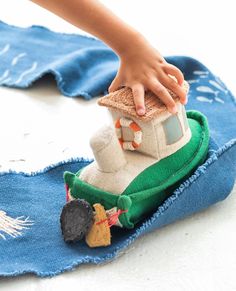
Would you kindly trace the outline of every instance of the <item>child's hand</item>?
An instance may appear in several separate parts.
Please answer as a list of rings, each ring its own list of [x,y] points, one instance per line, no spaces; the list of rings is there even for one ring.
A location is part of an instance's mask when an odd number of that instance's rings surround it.
[[[144,93],[146,90],[150,90],[161,99],[171,113],[176,113],[177,109],[173,99],[166,89],[167,88],[177,94],[180,98],[180,102],[183,104],[187,103],[186,93],[182,86],[184,79],[182,72],[176,67],[166,62],[159,52],[143,39],[139,39],[136,44],[132,42],[124,53],[120,54],[120,58],[121,64],[116,76],[109,88],[109,92],[113,92],[123,86],[130,87],[132,90],[137,113],[141,115],[145,114]],[[169,75],[175,76],[177,82],[171,77]]]
[[[58,15],[73,24],[101,39],[103,41],[115,51],[120,58],[121,64],[118,72],[109,89],[109,92],[115,91],[122,86],[126,86],[131,88],[134,96],[134,100],[136,107],[137,113],[141,115],[145,114],[144,97],[145,90],[150,90],[164,102],[170,112],[175,113],[176,111],[175,103],[166,88],[170,89],[180,97],[180,101],[184,104],[186,103],[186,94],[184,90],[181,86],[184,80],[184,78],[180,70],[171,64],[168,64],[156,49],[152,47],[144,37],[134,29],[123,21],[107,8],[99,1],[95,0],[52,0],[48,1],[42,0],[32,0]],[[173,77],[178,81],[176,82]]]

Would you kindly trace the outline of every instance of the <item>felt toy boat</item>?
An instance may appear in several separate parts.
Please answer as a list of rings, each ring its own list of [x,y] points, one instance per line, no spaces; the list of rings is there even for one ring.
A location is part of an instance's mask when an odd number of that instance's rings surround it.
[[[123,88],[119,90],[101,98],[98,103],[108,108],[115,124],[101,129],[89,140],[96,160],[76,173],[65,172],[64,176],[67,192],[67,204],[62,212],[61,219],[62,232],[66,241],[74,241],[81,238],[81,231],[86,235],[93,226],[98,228],[100,224],[106,225],[106,229],[113,225],[128,228],[132,228],[149,214],[156,210],[181,182],[189,176],[204,160],[208,151],[209,137],[208,123],[206,117],[198,111],[190,111],[186,112],[184,106],[179,102],[179,98],[173,92],[169,91],[175,101],[178,111],[174,116],[168,112],[166,107],[151,91],[145,94],[146,115],[142,116],[136,114],[131,88]],[[92,213],[88,206],[101,205],[106,213],[106,218],[99,221],[98,212],[85,219],[85,214],[82,214],[82,222],[78,211],[74,212],[70,209],[82,204],[86,204],[85,208],[90,210],[86,212]],[[94,237],[103,235],[93,228]],[[94,246],[106,245],[110,244],[110,238],[107,243],[101,242]],[[188,85],[185,81],[183,87],[188,91]],[[76,229],[80,234],[73,233],[72,229]],[[81,224],[86,226],[84,230]]]

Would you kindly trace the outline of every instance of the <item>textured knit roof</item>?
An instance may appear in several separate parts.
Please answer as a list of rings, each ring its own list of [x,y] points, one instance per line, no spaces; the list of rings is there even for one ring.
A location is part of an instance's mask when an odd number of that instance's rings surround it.
[[[140,116],[136,114],[135,106],[133,98],[132,90],[128,87],[124,87],[103,97],[98,100],[99,105],[108,107],[113,109],[144,121],[148,121],[154,118],[159,114],[167,109],[165,105],[155,94],[148,90],[145,94],[145,101],[146,111],[145,115]],[[174,93],[168,89],[167,89],[170,94],[176,103],[180,98]],[[188,92],[189,86],[185,80],[183,86],[187,93]]]

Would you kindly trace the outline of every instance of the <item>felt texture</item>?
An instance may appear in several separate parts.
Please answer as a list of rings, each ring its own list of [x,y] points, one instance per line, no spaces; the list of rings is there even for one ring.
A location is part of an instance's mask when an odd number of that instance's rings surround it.
[[[119,144],[118,140],[116,136],[113,128],[108,126],[106,126],[97,131],[90,140],[90,144],[93,151],[93,156],[95,157],[96,161],[99,171],[110,172],[114,172],[121,168],[125,166],[126,162],[123,152]],[[114,153],[116,158],[115,159],[115,163],[114,160]]]
[[[175,143],[167,145],[166,137],[166,133],[163,128],[163,124],[166,119],[173,116],[167,110],[163,110],[158,117],[153,116],[153,118],[148,122],[144,122],[143,118],[140,119],[132,116],[132,120],[138,124],[142,129],[142,142],[140,146],[135,150],[148,155],[156,159],[161,159],[173,153],[179,149],[183,146],[190,140],[191,136],[191,132],[189,131],[185,132],[181,138]],[[176,115],[182,125],[182,128],[184,128],[183,119],[184,114],[182,112],[183,107],[181,103],[177,101],[176,104],[178,111]],[[116,123],[117,119],[123,116],[123,112],[119,112],[113,109],[109,109],[113,119],[114,124]],[[124,132],[124,139],[126,136],[129,141],[129,136],[127,135],[125,130],[122,129],[122,132]]]
[[[65,161],[29,175],[15,172],[0,173],[0,209],[13,218],[21,216],[29,217],[35,223],[27,229],[23,229],[22,235],[15,238],[6,235],[6,240],[0,238],[0,276],[15,276],[27,273],[33,273],[42,277],[55,275],[70,270],[83,263],[92,263],[97,264],[114,259],[140,236],[154,230],[158,233],[157,229],[172,222],[192,214],[226,198],[230,193],[234,184],[236,173],[236,125],[235,118],[236,114],[235,99],[224,83],[205,66],[193,58],[181,56],[166,57],[167,61],[175,65],[183,71],[186,80],[190,81],[189,101],[186,108],[201,111],[208,119],[211,138],[206,161],[196,169],[190,177],[182,182],[178,188],[173,190],[172,195],[163,202],[161,206],[132,229],[126,229],[114,228],[112,236],[112,245],[105,248],[91,249],[83,241],[72,245],[65,244],[61,234],[59,216],[65,201],[65,194],[63,176],[64,171],[76,172],[80,168],[88,165],[90,161],[75,158],[69,161]],[[108,82],[114,77],[111,67],[116,73],[118,66],[117,58],[113,52],[106,49],[101,62],[100,78],[101,82],[90,82],[89,77],[94,76],[92,68],[97,68],[95,64],[89,60],[90,54],[85,51],[100,51],[99,44],[95,40],[89,48],[84,46],[82,59],[78,53],[64,54],[59,57],[55,53],[55,63],[71,63],[71,78],[62,79],[63,88],[77,88],[90,98],[92,93],[106,91]],[[63,42],[65,35],[51,33],[43,28],[32,28],[26,29],[9,27],[1,22],[0,55],[1,60],[0,64],[1,76],[7,69],[5,59],[8,48],[7,41],[11,41],[11,49],[15,48],[17,53],[21,53],[20,48],[27,49],[35,56],[35,60],[42,58],[41,43],[47,43],[47,50],[44,46],[43,54],[48,51],[48,63],[50,63],[52,51],[56,53],[60,48],[61,54],[71,46],[75,46],[70,36]],[[83,71],[85,78],[74,80],[73,75],[77,73],[78,67]],[[39,75],[30,75],[24,86],[30,85]],[[80,42],[84,43],[87,39],[80,36],[75,36],[77,49]],[[32,37],[32,32],[37,31],[41,38]],[[65,73],[64,67],[59,65],[61,73]],[[31,43],[38,42],[37,50]],[[10,72],[14,73],[16,69],[15,65]],[[86,74],[83,65],[91,74]],[[11,35],[7,37],[6,29]],[[47,38],[46,40],[43,35],[45,31]],[[204,87],[212,89],[207,91]],[[91,65],[86,66],[87,62]]]
[[[148,123],[133,117],[134,122],[142,129],[142,143],[135,151],[123,150],[118,141],[117,135],[114,127],[117,120],[121,117],[123,113],[118,113],[112,109],[110,110],[114,122],[112,127],[104,127],[97,131],[90,141],[95,160],[92,164],[82,170],[80,174],[80,179],[91,185],[114,194],[121,194],[135,178],[143,170],[162,159],[174,153],[186,144],[191,139],[191,131],[188,126],[185,127],[183,118],[186,114],[183,106],[179,102],[177,103],[178,114],[172,115],[168,112],[161,112],[159,118],[154,118],[150,121]],[[166,133],[163,127],[164,120],[175,117],[178,118],[182,136],[177,142],[167,146],[166,143]],[[122,135],[125,140],[132,140],[133,138],[132,134],[128,135],[125,131],[126,128],[122,128]]]
[[[100,203],[107,209],[118,207],[118,209],[127,210],[127,212],[120,215],[119,219],[122,225],[127,228],[132,228],[148,214],[159,207],[164,200],[171,194],[173,189],[176,188],[178,183],[189,176],[197,166],[203,162],[207,154],[209,141],[209,132],[206,118],[196,111],[189,111],[187,114],[189,121],[189,125],[192,132],[192,138],[187,144],[174,154],[167,157],[147,168],[138,175],[128,186],[120,196],[108,192],[104,193],[99,189],[83,181],[79,177],[79,172],[76,176],[69,172],[64,174],[65,183],[69,186],[72,197],[84,199],[91,204]],[[121,175],[120,180],[124,179]]]

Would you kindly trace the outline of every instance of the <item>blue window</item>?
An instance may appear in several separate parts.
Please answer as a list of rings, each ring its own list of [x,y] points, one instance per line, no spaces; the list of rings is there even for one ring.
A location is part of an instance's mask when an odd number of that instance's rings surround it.
[[[172,115],[162,123],[163,125],[164,130],[166,138],[166,144],[169,145],[170,145],[177,142],[179,140],[180,140],[183,135],[181,124],[179,119],[177,115]]]

